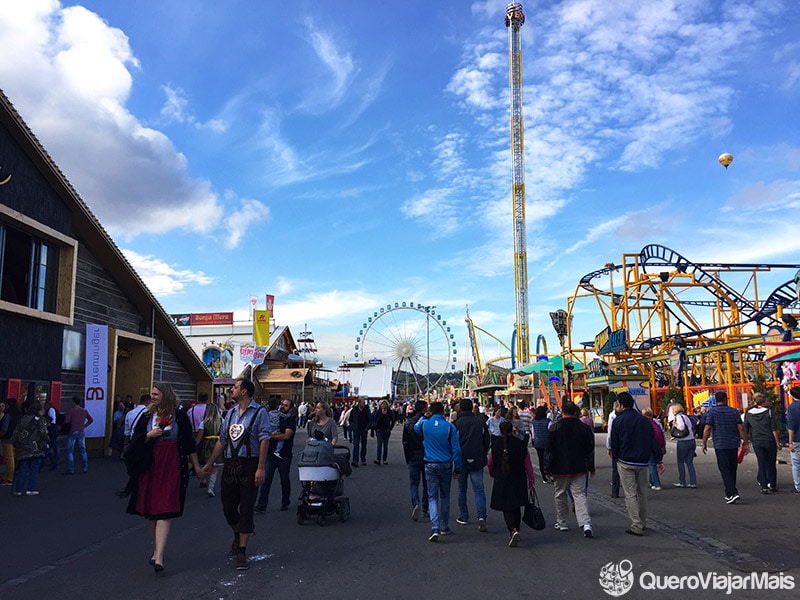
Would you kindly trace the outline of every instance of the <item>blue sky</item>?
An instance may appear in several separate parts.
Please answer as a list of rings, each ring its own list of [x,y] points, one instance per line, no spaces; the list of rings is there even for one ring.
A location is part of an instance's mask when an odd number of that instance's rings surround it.
[[[366,317],[385,305],[407,300],[431,305],[452,327],[463,358],[465,305],[479,326],[509,341],[515,318],[509,148],[508,45],[503,1],[449,2],[303,2],[141,0],[137,2],[5,0],[0,16],[0,86],[169,312],[247,311],[249,295],[275,294],[276,320],[299,332],[307,322],[327,366],[352,359],[355,339]],[[790,0],[541,1],[524,3],[523,56],[526,185],[531,337],[543,334],[557,348],[548,312],[562,308],[581,276],[650,243],[664,244],[694,261],[799,263],[800,143],[800,4]],[[579,339],[592,339],[600,327],[590,307],[573,321]],[[727,172],[716,161],[725,151],[736,157]],[[774,279],[776,286],[792,277],[783,271]]]

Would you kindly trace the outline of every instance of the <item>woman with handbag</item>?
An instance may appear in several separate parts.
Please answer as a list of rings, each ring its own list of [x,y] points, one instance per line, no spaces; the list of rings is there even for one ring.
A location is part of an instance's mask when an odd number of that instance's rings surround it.
[[[525,442],[514,435],[512,422],[504,421],[500,423],[500,436],[492,440],[488,461],[489,474],[494,480],[490,505],[493,510],[501,511],[510,534],[509,547],[516,547],[520,540],[521,508],[528,503],[529,490],[535,490],[535,480],[533,468]]]

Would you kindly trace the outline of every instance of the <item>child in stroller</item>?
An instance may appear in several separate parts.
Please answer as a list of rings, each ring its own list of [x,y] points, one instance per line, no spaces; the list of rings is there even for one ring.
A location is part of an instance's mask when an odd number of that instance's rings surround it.
[[[349,448],[345,446],[334,446],[318,431],[308,441],[302,453],[298,464],[299,476],[302,488],[297,507],[297,521],[300,525],[307,519],[316,518],[319,525],[324,525],[326,518],[335,514],[343,522],[350,518],[350,499],[344,495],[344,478],[352,473]]]

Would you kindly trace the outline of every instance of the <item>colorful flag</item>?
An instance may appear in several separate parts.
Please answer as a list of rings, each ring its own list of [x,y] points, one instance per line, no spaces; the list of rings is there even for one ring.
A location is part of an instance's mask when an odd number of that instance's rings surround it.
[[[270,321],[271,313],[267,310],[254,310],[253,333],[253,338],[257,346],[269,346],[270,334]]]
[[[249,298],[249,310],[250,318],[253,318],[254,314],[254,313],[257,309],[257,306],[258,300],[256,296],[250,295]]]

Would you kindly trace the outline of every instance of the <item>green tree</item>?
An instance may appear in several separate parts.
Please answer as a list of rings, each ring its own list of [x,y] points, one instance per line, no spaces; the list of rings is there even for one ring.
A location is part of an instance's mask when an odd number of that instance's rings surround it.
[[[670,404],[675,403],[685,404],[683,391],[681,389],[674,387],[670,387],[659,401],[662,413],[665,411]]]

